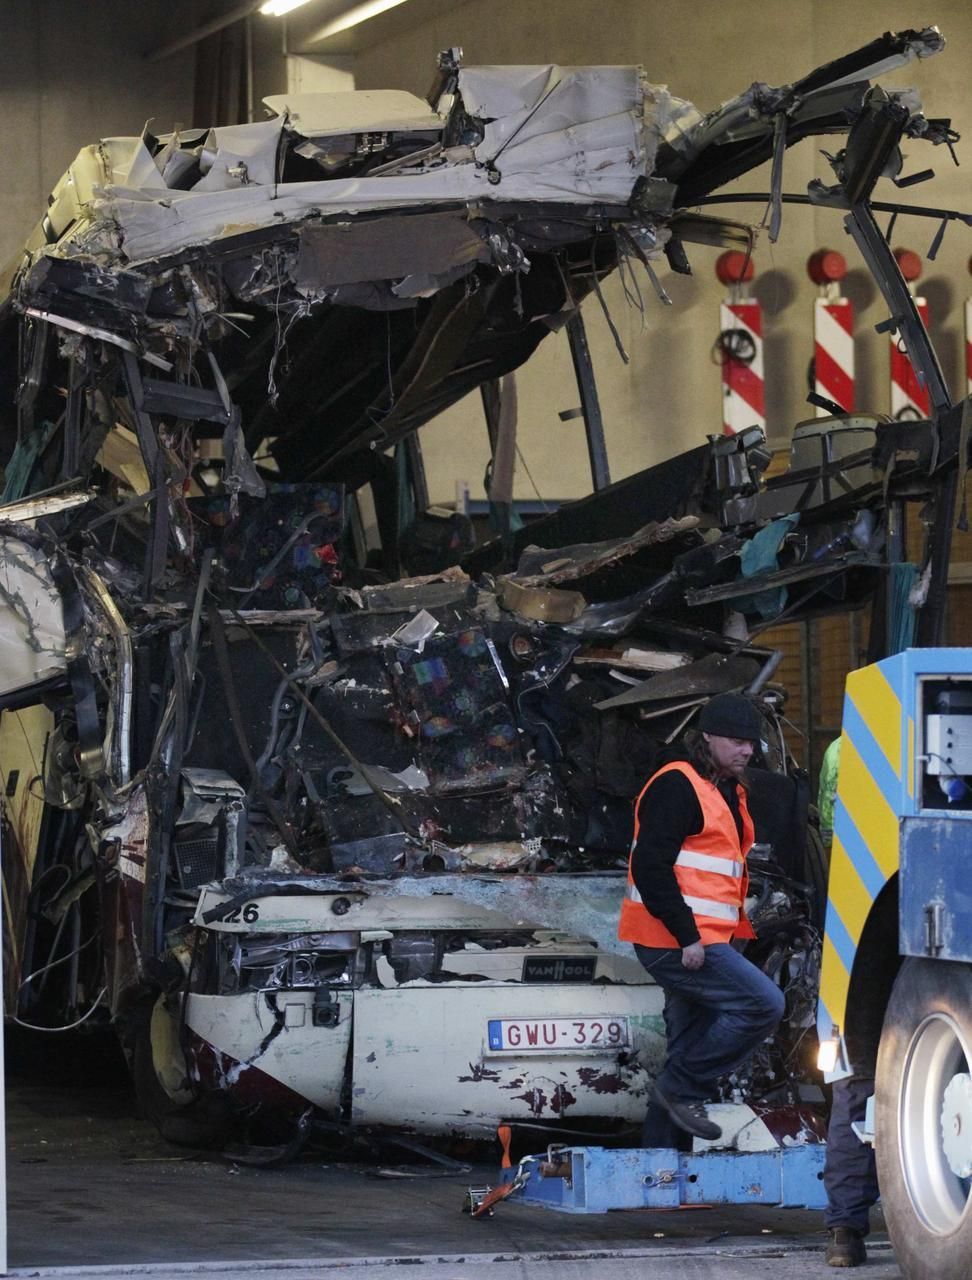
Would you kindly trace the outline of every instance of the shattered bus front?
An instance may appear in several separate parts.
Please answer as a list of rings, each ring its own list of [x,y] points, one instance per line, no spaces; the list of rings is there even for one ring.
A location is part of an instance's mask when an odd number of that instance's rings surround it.
[[[1,381],[17,405],[3,420],[2,601],[6,650],[0,726],[9,918],[6,1006],[28,1023],[118,1027],[145,1107],[176,1141],[215,1141],[248,1118],[273,1115],[305,1135],[307,1113],[330,1125],[400,1126],[430,1133],[483,1133],[500,1121],[618,1129],[638,1123],[664,1042],[660,994],[613,936],[635,794],[715,691],[747,688],[760,702],[766,728],[751,786],[761,847],[753,879],[758,961],[788,990],[788,1029],[724,1095],[801,1100],[826,868],[806,837],[807,789],[786,753],[774,657],[743,630],[822,607],[855,608],[883,581],[885,476],[924,475],[921,430],[892,457],[864,415],[803,431],[787,477],[765,482],[768,455],[759,431],[708,444],[574,504],[476,550],[467,516],[429,511],[417,429],[471,390],[483,387],[495,438],[513,411],[506,378],[554,330],[579,324],[579,304],[613,268],[638,269],[661,294],[652,261],[687,270],[686,243],[750,244],[750,229],[684,207],[811,133],[852,130],[883,112],[901,135],[948,140],[905,96],[875,99],[867,75],[938,50],[933,30],[886,36],[790,87],[756,86],[705,117],[631,67],[463,68],[446,56],[431,105],[401,93],[327,95],[271,102],[274,118],[258,124],[105,140],[78,156],[11,270],[0,318]]]

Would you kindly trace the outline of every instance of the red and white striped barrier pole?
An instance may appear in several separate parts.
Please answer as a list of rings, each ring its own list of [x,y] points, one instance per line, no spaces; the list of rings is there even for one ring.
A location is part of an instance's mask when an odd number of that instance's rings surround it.
[[[716,261],[716,272],[718,280],[729,289],[729,296],[720,304],[720,333],[718,345],[721,359],[723,413],[723,432],[730,436],[757,424],[765,432],[766,423],[765,408],[761,303],[748,296],[747,286],[755,274],[752,256],[738,251],[726,251]]]
[[[966,375],[967,382],[966,391],[967,396],[972,396],[972,299],[967,299],[965,303],[965,341]],[[967,265],[972,274],[972,257]]]
[[[892,334],[890,351],[891,407],[891,416],[897,420],[926,418],[930,416],[931,405],[928,389],[920,384],[916,373],[900,341],[900,335]],[[912,251],[899,248],[894,251],[894,256],[910,290],[914,294],[914,284],[921,275],[922,263],[920,256]],[[928,328],[928,308],[926,298],[914,296],[914,301],[922,323]]]
[[[840,285],[847,273],[846,259],[837,251],[821,249],[808,258],[807,267],[809,278],[818,285],[819,295],[814,304],[814,389],[817,394],[833,402],[846,412],[854,410],[854,376],[853,307],[851,300],[841,295]],[[817,405],[815,411],[817,417],[831,416],[829,409]]]

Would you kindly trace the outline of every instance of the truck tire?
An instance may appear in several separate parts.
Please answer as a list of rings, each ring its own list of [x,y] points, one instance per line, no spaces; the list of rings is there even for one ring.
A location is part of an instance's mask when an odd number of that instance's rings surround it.
[[[905,1280],[968,1280],[972,1266],[972,1155],[972,981],[972,965],[946,961],[905,959],[894,985],[885,1018],[878,1056],[876,1083],[875,1148],[882,1203],[890,1237]]]
[[[144,1001],[136,1012],[132,1061],[132,1072],[137,1101],[142,1114],[156,1126],[163,1138],[176,1145],[203,1149],[221,1146],[229,1131],[230,1111],[224,1100],[216,1097],[198,1097],[186,1076],[185,1060],[180,1046],[178,1021],[164,995]]]

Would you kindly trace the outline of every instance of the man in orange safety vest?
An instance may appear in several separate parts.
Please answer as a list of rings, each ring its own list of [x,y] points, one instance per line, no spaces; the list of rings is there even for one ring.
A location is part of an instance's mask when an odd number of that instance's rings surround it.
[[[685,1133],[715,1141],[722,1131],[706,1114],[704,1102],[711,1098],[717,1081],[743,1063],[777,1026],[785,1008],[781,989],[732,945],[734,939],[754,937],[744,911],[748,881],[746,860],[755,832],[747,804],[744,773],[760,735],[760,719],[754,703],[742,694],[719,694],[702,709],[690,758],[665,765],[651,776],[636,801],[634,835],[617,936],[634,944],[639,961],[665,991],[667,1058],[653,1088],[654,1109]]]

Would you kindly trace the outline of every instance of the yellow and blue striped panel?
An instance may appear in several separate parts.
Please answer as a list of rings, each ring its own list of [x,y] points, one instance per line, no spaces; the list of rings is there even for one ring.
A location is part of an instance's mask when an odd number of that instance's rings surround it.
[[[899,823],[903,802],[903,779],[912,771],[904,768],[902,703],[899,693],[904,672],[903,654],[852,673],[847,677],[830,869],[822,969],[817,1024],[821,1039],[830,1038],[833,1026],[845,1027],[848,991],[856,950],[873,902],[899,865]],[[905,740],[909,753],[913,748],[911,731]]]

